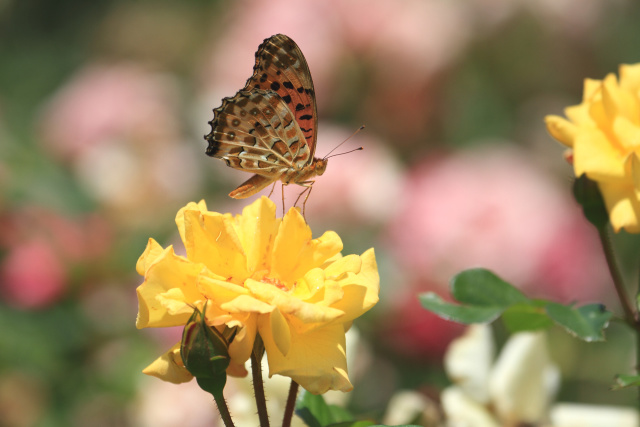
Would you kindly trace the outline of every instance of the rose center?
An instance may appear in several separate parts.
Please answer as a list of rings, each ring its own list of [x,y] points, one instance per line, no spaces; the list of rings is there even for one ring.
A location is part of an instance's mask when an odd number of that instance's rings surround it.
[[[289,290],[286,284],[279,280],[279,279],[266,276],[264,276],[259,280],[263,283],[271,284],[279,289],[284,291],[288,291]]]

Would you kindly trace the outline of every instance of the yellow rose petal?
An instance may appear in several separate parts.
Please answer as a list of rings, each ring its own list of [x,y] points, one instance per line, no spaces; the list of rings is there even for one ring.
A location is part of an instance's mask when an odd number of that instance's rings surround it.
[[[613,131],[620,145],[626,150],[635,149],[640,146],[640,127],[627,119],[628,118],[619,116],[613,122]]]
[[[287,321],[282,314],[279,309],[275,308],[269,316],[270,324],[270,328],[273,340],[281,354],[285,357],[288,353],[291,345],[291,335],[289,326]]]
[[[241,295],[230,301],[221,305],[221,308],[233,313],[258,313],[262,314],[269,313],[274,310],[274,306],[248,295]]]
[[[634,191],[633,184],[629,182],[625,183],[605,182],[599,182],[599,186],[609,213],[610,221],[615,231],[619,232],[622,228],[631,233],[636,233],[640,232],[639,216],[640,209],[640,205]]]
[[[353,387],[348,379],[345,352],[345,333],[342,324],[331,325],[302,334],[298,334],[295,330],[291,328],[291,346],[286,356],[281,353],[274,341],[271,328],[259,322],[259,330],[264,342],[269,364],[269,376],[278,375],[288,376],[310,392],[316,394],[322,394],[329,390],[351,391]]]
[[[263,196],[255,202],[244,208],[242,214],[236,218],[237,230],[242,246],[245,250],[247,262],[247,272],[250,274],[267,268],[270,252],[273,247],[280,220],[275,218],[276,212],[276,206],[271,200]]]
[[[271,269],[278,278],[286,282],[292,282],[301,277],[308,271],[323,264],[328,259],[342,250],[342,242],[338,235],[331,231],[326,232],[320,238],[312,240],[312,235],[310,229],[297,209],[291,208],[283,220],[275,240],[271,261]]]
[[[168,247],[147,270],[145,280],[136,290],[139,303],[139,310],[136,324],[136,328],[185,325],[189,317],[189,314],[172,315],[157,297],[174,288],[179,288],[183,295],[186,303],[193,303],[203,298],[196,288],[196,277],[205,266],[198,264],[194,264],[183,258],[175,255],[172,247]]]
[[[215,305],[219,305],[228,302],[241,295],[248,295],[249,292],[243,286],[213,277],[206,272],[198,276],[197,287],[200,292]]]
[[[185,367],[180,356],[180,343],[175,345],[167,352],[157,359],[143,370],[142,372],[147,375],[154,376],[163,380],[176,384],[178,384],[190,381],[193,377]]]
[[[630,173],[636,195],[636,198],[640,187],[640,158],[638,153],[635,152],[630,155],[628,160],[630,171]]]
[[[580,176],[585,173],[593,180],[599,181],[603,179],[620,178],[625,177],[625,169],[620,157],[620,152],[618,152],[601,132],[581,132],[576,138],[574,145],[574,167],[576,176]]]
[[[344,315],[342,311],[329,307],[325,307],[315,304],[309,304],[287,293],[276,288],[272,285],[249,279],[246,283],[247,288],[258,298],[273,306],[278,307],[283,314],[293,316],[302,323],[324,323],[332,321]]]
[[[342,311],[346,314],[339,319],[344,322],[350,321],[362,315],[374,306],[379,301],[379,279],[374,251],[370,249],[361,256],[363,269],[361,269],[360,273],[338,281],[344,293],[344,297],[339,301],[331,306]]]
[[[184,218],[185,212],[190,211],[194,211],[202,213],[207,212],[206,202],[202,199],[199,203],[190,202],[185,206],[179,210],[176,216],[175,220],[182,242],[186,242],[185,231],[185,223]]]
[[[147,270],[162,254],[164,250],[154,239],[150,238],[146,247],[143,253],[139,258],[136,264],[136,270],[140,275],[144,276]]]
[[[186,302],[187,298],[182,289],[177,288],[173,288],[165,292],[157,295],[156,299],[165,309],[169,316],[175,316],[187,314],[190,315],[193,313],[193,308],[192,304]]]
[[[609,120],[613,121],[619,116],[623,117],[636,124],[640,123],[640,109],[637,101],[629,92],[624,90],[619,87],[617,80],[614,74],[610,74],[603,80],[603,88],[602,92],[603,104],[607,113]]]
[[[257,331],[257,316],[249,316],[245,321],[243,326],[236,335],[233,341],[229,346],[229,354],[233,364],[242,365],[250,358],[253,349]],[[246,370],[238,371],[230,365],[229,369],[227,370],[230,375],[238,376],[242,376],[246,375]]]
[[[565,113],[570,122],[574,123],[578,128],[585,129],[587,128],[592,129],[597,129],[597,124],[593,119],[590,114],[590,104],[579,104],[581,105],[572,106],[565,108]]]
[[[620,85],[622,88],[630,93],[638,95],[640,92],[640,64],[636,64],[630,65],[626,64],[622,64],[619,69],[620,79]]]
[[[246,268],[247,262],[241,243],[235,231],[232,217],[213,213],[203,214],[192,210],[184,213],[186,238],[185,247],[187,251],[187,256],[190,261],[204,264],[213,272],[224,277],[229,281],[242,282],[248,275]]]
[[[602,82],[601,80],[586,78],[583,83],[583,103],[589,103],[600,99],[601,96]]]
[[[563,144],[569,147],[573,147],[573,143],[578,128],[572,123],[558,116],[549,115],[545,117],[547,129],[551,136]]]

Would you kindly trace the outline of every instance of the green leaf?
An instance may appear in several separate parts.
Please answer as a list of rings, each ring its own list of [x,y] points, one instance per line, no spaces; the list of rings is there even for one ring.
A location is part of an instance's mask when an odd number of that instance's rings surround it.
[[[332,424],[326,427],[370,427],[374,425],[375,424],[371,421],[366,420],[363,420],[359,421],[351,421]]]
[[[616,376],[616,384],[611,387],[611,390],[619,390],[624,388],[633,387],[640,387],[640,375],[635,375],[621,374]]]
[[[546,311],[550,318],[563,327],[571,334],[588,342],[605,340],[603,331],[607,326],[612,313],[605,310],[604,306],[600,304],[591,304],[576,308],[556,303],[551,302],[546,305]]]
[[[424,294],[419,295],[419,299],[423,307],[428,310],[445,319],[465,324],[490,322],[496,319],[503,311],[503,307],[488,307],[466,306],[459,305],[446,302],[439,296],[433,292],[429,292]]]
[[[573,190],[574,197],[578,203],[582,206],[584,214],[588,221],[592,223],[598,230],[603,230],[607,225],[609,221],[609,216],[601,193],[597,183],[588,179],[584,173],[574,181]]]
[[[546,329],[554,325],[553,321],[549,318],[545,310],[545,306],[549,303],[547,301],[537,300],[533,300],[528,304],[516,304],[508,308],[502,315],[502,320],[509,331],[513,333],[524,331],[530,331]]]
[[[479,268],[466,270],[454,276],[451,282],[451,290],[452,294],[456,300],[462,303],[474,306],[491,307],[498,307],[505,309],[514,304],[530,302],[529,300],[523,293],[488,270]]]
[[[295,413],[310,427],[324,427],[329,425],[353,420],[351,414],[345,409],[334,405],[330,405],[326,403],[321,395],[314,395],[304,390],[297,399]]]

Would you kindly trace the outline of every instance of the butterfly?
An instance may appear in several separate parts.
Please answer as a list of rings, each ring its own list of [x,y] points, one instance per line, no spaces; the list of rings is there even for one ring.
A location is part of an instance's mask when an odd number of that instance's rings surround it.
[[[314,158],[317,139],[317,111],[314,88],[309,68],[302,52],[295,42],[286,35],[278,34],[264,40],[256,52],[253,73],[243,88],[235,96],[224,98],[220,107],[213,110],[214,116],[210,123],[212,130],[205,138],[209,143],[205,154],[223,160],[232,168],[255,174],[230,193],[230,197],[238,199],[249,197],[279,180],[285,185],[297,184],[306,188],[298,198],[307,191],[306,203],[316,176],[322,175],[326,170],[327,158]]]

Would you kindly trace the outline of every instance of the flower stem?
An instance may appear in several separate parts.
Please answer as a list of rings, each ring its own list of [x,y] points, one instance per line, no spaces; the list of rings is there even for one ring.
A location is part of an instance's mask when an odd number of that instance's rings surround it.
[[[298,383],[292,380],[291,383],[288,396],[284,414],[282,425],[282,427],[290,427],[295,407],[296,399],[298,392],[299,387]]]
[[[598,229],[599,235],[606,259],[614,284],[615,289],[622,307],[625,314],[625,320],[629,326],[635,330],[640,342],[640,325],[637,320],[634,308],[625,289],[624,283],[616,261],[615,254],[611,240],[607,233],[606,228]]]
[[[627,292],[615,257],[615,252],[610,237],[607,233],[607,231],[604,227],[598,229],[600,238],[604,251],[606,259],[614,284],[615,289],[625,314],[624,319],[626,323],[630,326],[635,333],[636,349],[636,375],[640,375],[640,320],[637,315],[637,310],[633,307],[637,307],[636,303],[631,301]],[[638,387],[638,409],[640,409],[640,387]],[[636,294],[636,302],[640,291],[640,286]]]
[[[254,390],[258,414],[261,427],[269,427],[269,421],[266,404],[261,366],[261,361],[264,351],[261,340],[258,344],[259,337],[256,338],[256,343],[251,354],[251,366]]]
[[[213,395],[218,408],[219,412],[224,423],[225,427],[235,427],[233,422],[225,400],[223,395],[222,394],[218,395]]]

